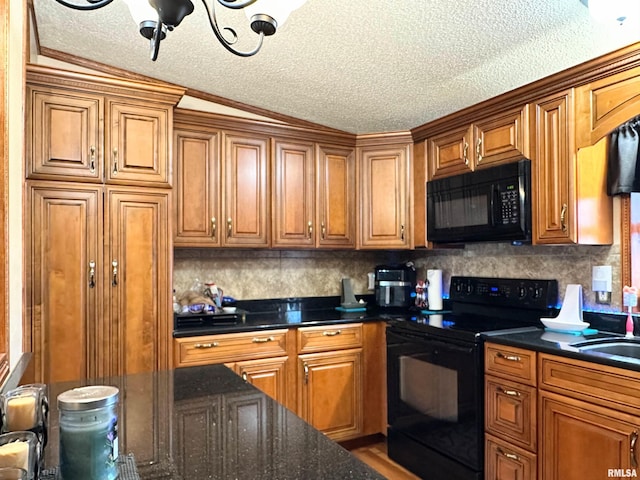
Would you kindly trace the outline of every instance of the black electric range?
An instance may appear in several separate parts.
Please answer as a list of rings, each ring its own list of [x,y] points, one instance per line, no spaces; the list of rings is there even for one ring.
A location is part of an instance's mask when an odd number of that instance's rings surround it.
[[[420,313],[388,320],[387,336],[388,428],[388,456],[426,480],[482,480],[484,467],[484,370],[483,337],[494,332],[538,328],[542,325],[538,319],[552,315],[557,303],[558,286],[556,280],[506,279],[469,277],[452,277],[450,287],[450,310],[437,313]]]

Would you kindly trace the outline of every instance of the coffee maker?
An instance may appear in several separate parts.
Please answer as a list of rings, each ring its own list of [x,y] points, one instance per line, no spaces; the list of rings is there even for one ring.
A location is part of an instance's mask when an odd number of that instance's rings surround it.
[[[413,303],[412,295],[415,294],[416,274],[416,270],[412,262],[408,262],[404,264],[381,265],[375,266],[375,294],[376,304],[381,307],[410,307]]]

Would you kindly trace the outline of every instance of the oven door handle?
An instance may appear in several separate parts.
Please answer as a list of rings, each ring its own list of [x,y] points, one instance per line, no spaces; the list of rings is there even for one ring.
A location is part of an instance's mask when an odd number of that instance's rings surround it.
[[[444,342],[446,341],[435,340],[431,337],[402,332],[403,333],[396,332],[392,332],[394,335],[407,340],[417,340],[423,343],[429,344],[431,346],[437,347],[439,348],[462,353],[473,353],[473,347],[468,347],[464,346],[454,343]]]

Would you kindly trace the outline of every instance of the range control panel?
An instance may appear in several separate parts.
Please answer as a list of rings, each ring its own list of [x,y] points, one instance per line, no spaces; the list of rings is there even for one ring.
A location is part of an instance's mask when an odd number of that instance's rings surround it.
[[[455,276],[451,278],[449,296],[452,301],[462,303],[469,303],[507,307],[524,307],[536,309],[543,309],[556,307],[558,300],[558,285],[557,280],[544,280],[476,277]]]

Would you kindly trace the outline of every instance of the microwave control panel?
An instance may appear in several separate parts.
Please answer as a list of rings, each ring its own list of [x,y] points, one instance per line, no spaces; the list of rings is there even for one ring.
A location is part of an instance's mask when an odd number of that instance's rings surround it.
[[[516,224],[520,222],[520,197],[518,189],[516,185],[511,184],[507,186],[506,190],[499,193],[500,197],[501,213],[501,220],[503,225]]]

